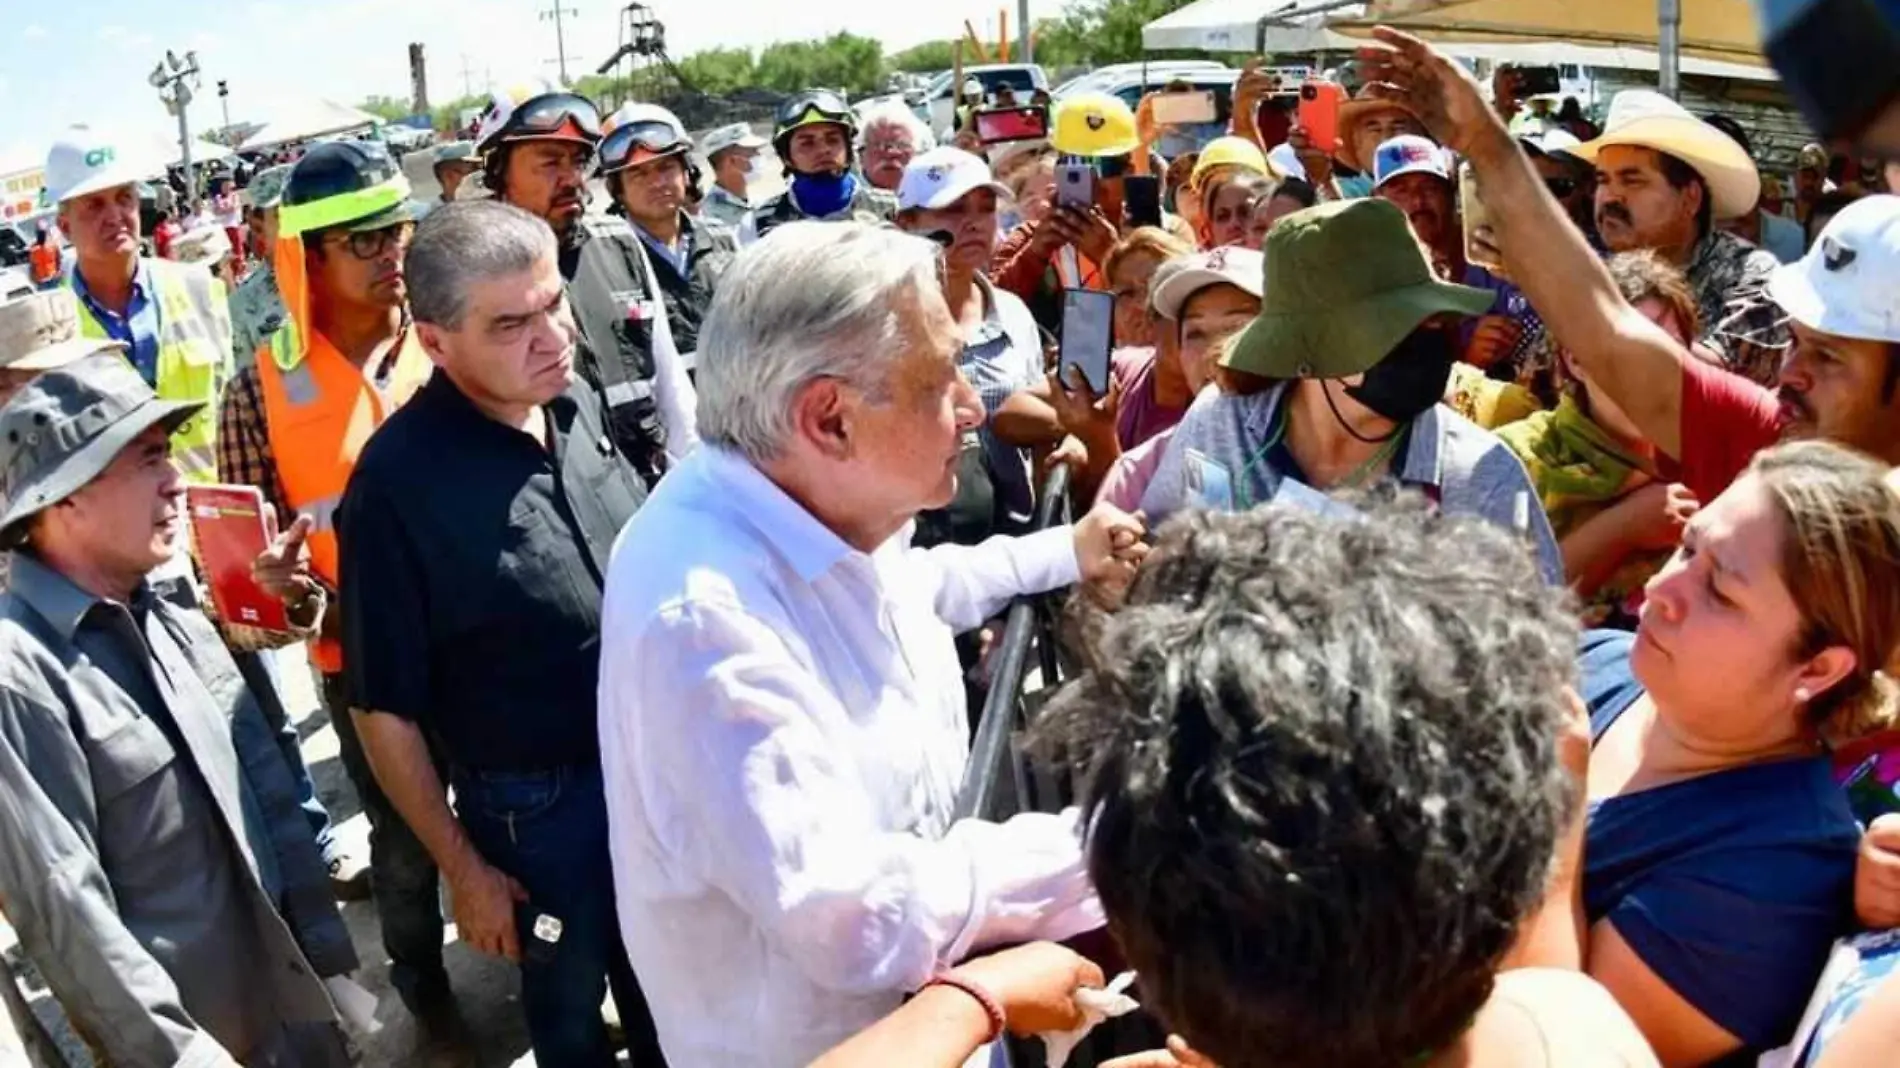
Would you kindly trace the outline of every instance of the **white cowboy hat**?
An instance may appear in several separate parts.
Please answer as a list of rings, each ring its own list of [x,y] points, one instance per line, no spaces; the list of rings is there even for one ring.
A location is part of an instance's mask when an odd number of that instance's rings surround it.
[[[1750,213],[1760,198],[1761,180],[1757,167],[1744,149],[1721,131],[1700,120],[1675,101],[1651,89],[1624,90],[1613,99],[1602,136],[1569,150],[1570,154],[1594,163],[1601,149],[1613,145],[1644,147],[1679,158],[1700,174],[1710,189],[1714,219],[1731,219]]]

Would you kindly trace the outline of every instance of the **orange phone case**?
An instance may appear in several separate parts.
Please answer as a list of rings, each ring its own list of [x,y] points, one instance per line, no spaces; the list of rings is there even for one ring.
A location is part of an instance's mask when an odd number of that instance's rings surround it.
[[[1345,96],[1344,88],[1337,83],[1315,79],[1307,81],[1301,88],[1298,109],[1299,122],[1314,148],[1331,153],[1340,147],[1339,115]]]

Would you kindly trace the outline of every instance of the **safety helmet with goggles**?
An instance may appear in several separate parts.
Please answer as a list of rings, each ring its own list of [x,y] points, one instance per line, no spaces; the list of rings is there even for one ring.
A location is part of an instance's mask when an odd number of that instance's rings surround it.
[[[564,140],[585,145],[591,149],[600,142],[602,134],[600,116],[594,104],[585,97],[566,91],[545,92],[518,100],[507,91],[496,91],[491,96],[491,102],[481,121],[476,143],[479,152],[488,153],[504,143],[532,140]]]
[[[410,183],[383,145],[374,142],[349,140],[321,143],[311,148],[291,170],[285,182],[279,207],[279,233],[281,237],[301,236],[320,231],[339,230],[350,233],[367,233],[414,221]]]
[[[668,110],[652,104],[627,104],[604,123],[602,140],[598,148],[599,173],[604,176],[663,158],[689,155],[693,145],[679,120]]]
[[[800,128],[821,125],[835,125],[841,127],[845,134],[848,167],[852,159],[852,146],[858,130],[856,119],[843,97],[829,90],[812,90],[793,96],[782,105],[776,117],[773,141],[775,152],[789,165],[791,157],[790,145],[793,134]]]

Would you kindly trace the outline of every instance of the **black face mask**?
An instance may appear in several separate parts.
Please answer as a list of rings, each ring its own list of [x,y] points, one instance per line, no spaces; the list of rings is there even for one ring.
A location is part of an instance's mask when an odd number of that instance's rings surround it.
[[[1405,338],[1382,362],[1365,372],[1361,384],[1343,389],[1346,394],[1380,416],[1401,424],[1408,423],[1443,399],[1456,353],[1455,334],[1450,329],[1417,329]]]

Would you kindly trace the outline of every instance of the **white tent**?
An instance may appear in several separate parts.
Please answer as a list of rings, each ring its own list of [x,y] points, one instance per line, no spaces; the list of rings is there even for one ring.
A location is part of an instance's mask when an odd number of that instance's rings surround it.
[[[1370,0],[1362,14],[1333,20],[1334,27],[1358,30],[1380,23],[1418,32],[1436,42],[1522,42],[1528,40],[1555,40],[1584,45],[1622,45],[1657,50],[1667,9],[1675,6],[1680,12],[1680,48],[1683,55],[1762,66],[1760,32],[1749,0],[1623,0]]]
[[[191,159],[195,165],[231,156],[235,153],[230,147],[195,137],[191,143]],[[183,161],[176,136],[168,138],[161,135],[153,135],[152,157],[166,166],[178,165]]]
[[[1447,48],[1460,57],[1529,66],[1576,66],[1588,68],[1658,72],[1660,68],[1660,57],[1653,47],[1575,45],[1557,41],[1525,41],[1517,43],[1457,43]],[[1771,67],[1690,57],[1681,60],[1682,74],[1747,81],[1772,82],[1779,78]]]
[[[1199,0],[1143,26],[1142,45],[1147,50],[1191,50],[1252,53],[1350,51],[1360,42],[1327,29],[1322,23],[1328,11],[1359,11],[1359,3],[1341,4],[1340,0]]]
[[[313,99],[286,110],[275,116],[242,144],[245,151],[365,129],[380,125],[382,120],[373,114],[326,100]]]

